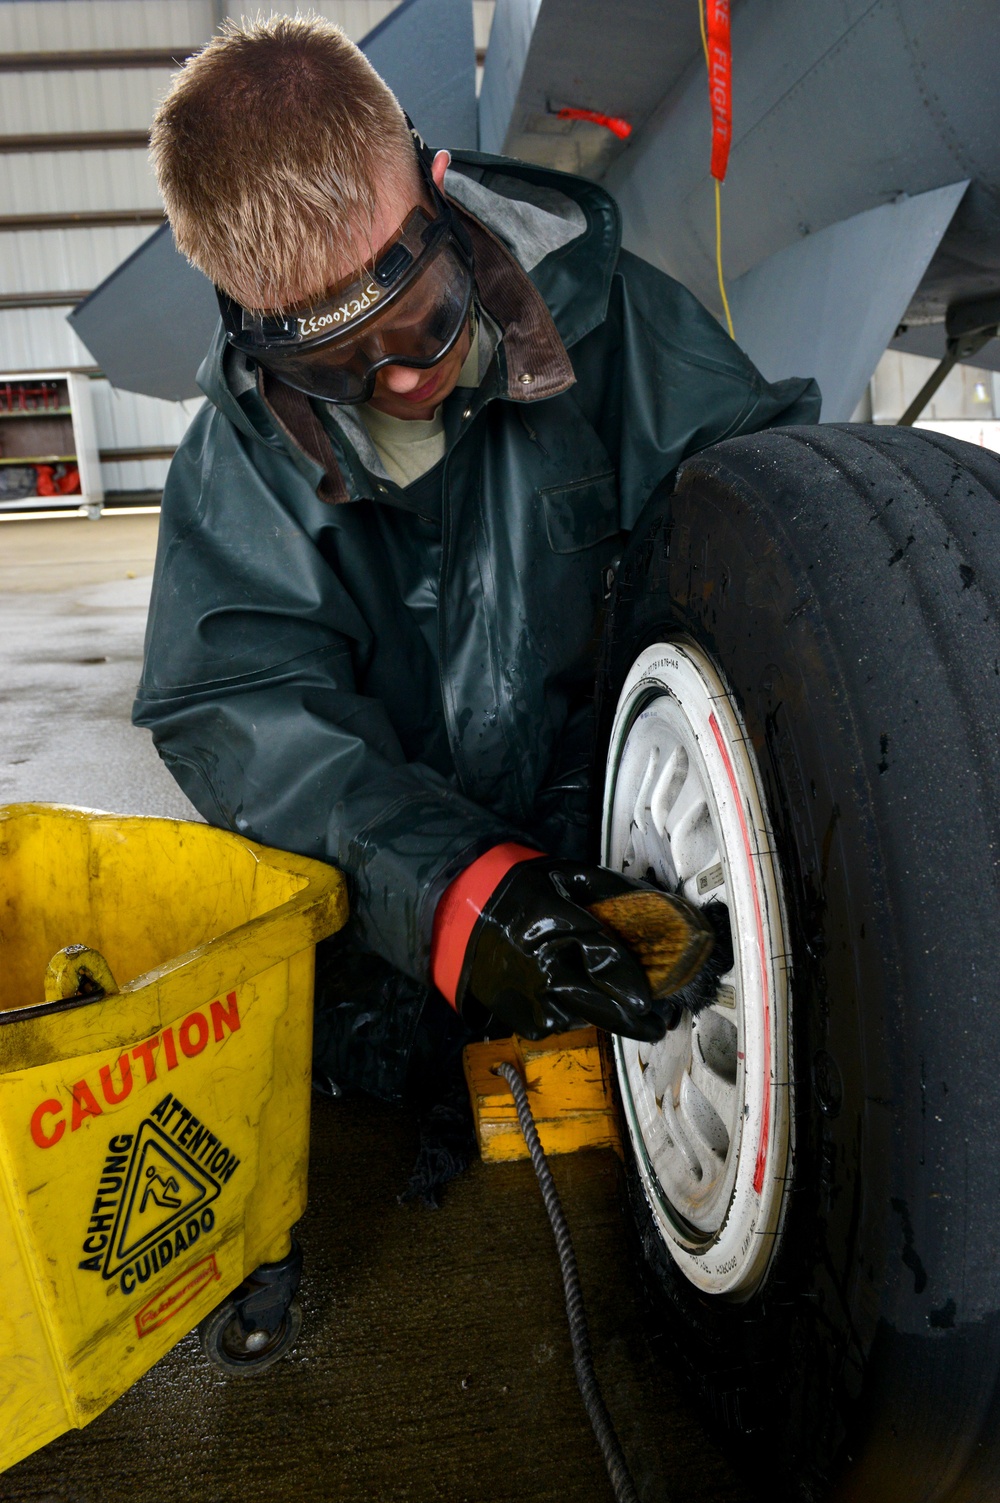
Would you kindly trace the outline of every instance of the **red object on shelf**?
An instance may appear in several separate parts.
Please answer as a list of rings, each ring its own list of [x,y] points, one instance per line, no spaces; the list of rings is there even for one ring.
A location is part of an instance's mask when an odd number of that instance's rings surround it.
[[[564,107],[557,110],[557,117],[561,119],[586,121],[594,123],[607,129],[620,139],[625,140],[632,134],[632,127],[630,123],[622,118],[609,116],[593,110],[578,108]]]
[[[39,496],[50,497],[80,493],[81,488],[78,466],[74,464],[59,465],[38,464],[34,466],[36,477],[36,492]]]
[[[8,382],[0,388],[0,411],[8,413],[15,412],[47,411],[58,409],[60,405],[58,384],[53,382],[37,384]]]

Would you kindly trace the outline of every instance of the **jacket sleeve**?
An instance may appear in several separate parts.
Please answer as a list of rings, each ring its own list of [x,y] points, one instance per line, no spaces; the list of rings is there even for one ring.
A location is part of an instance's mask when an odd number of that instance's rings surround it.
[[[438,897],[453,876],[484,850],[520,833],[462,796],[434,769],[406,759],[382,701],[358,692],[355,662],[368,633],[360,612],[293,507],[324,507],[286,465],[292,506],[271,487],[226,419],[210,411],[199,416],[175,457],[165,490],[142,677],[133,712],[134,724],[149,728],[161,757],[193,804],[210,823],[231,828],[259,842],[329,861],[348,874],[356,940],[417,980],[427,981],[433,916]]]
[[[630,531],[652,491],[690,455],[722,440],[774,426],[818,422],[821,397],[815,380],[796,377],[769,384],[711,314],[681,284],[631,253],[622,251],[613,281],[607,317],[603,325],[571,351],[581,392],[602,393],[589,414],[610,452],[618,455],[622,526]]]

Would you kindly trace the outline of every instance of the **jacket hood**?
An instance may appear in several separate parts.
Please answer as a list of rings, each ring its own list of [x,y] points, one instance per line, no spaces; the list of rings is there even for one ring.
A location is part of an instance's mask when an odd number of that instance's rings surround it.
[[[455,151],[448,176],[467,180],[446,185],[456,201],[497,236],[521,265],[546,301],[562,342],[568,349],[603,321],[620,246],[620,214],[614,199],[601,187],[585,179],[498,156]],[[196,381],[210,402],[244,434],[274,447],[286,447],[259,389],[256,366],[228,345],[221,319],[210,347],[198,371]],[[561,220],[563,232],[553,226]]]
[[[486,190],[481,198],[458,192],[452,195],[500,238],[532,279],[548,305],[560,337],[568,350],[604,320],[621,241],[621,218],[616,202],[606,190],[586,179],[502,157],[469,152],[453,153],[453,167],[462,177]],[[563,218],[570,230],[548,254],[538,254],[545,241],[537,237],[529,218],[526,224],[510,211],[515,207],[530,217],[531,208],[545,218]]]

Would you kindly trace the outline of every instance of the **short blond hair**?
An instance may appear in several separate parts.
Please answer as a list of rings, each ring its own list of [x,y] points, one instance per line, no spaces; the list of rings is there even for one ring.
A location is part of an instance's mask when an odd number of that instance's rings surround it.
[[[388,182],[405,188],[416,182],[416,160],[405,117],[394,95],[359,50],[334,24],[314,15],[279,16],[227,24],[208,46],[185,63],[156,113],[151,134],[151,158],[177,244],[183,253],[225,292],[255,312],[281,309],[291,287],[303,298],[320,296],[330,285],[333,265],[362,267],[379,191]]]

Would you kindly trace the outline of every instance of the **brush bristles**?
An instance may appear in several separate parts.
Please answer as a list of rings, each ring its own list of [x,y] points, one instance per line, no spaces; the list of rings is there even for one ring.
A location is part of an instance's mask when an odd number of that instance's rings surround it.
[[[734,962],[732,938],[728,908],[723,903],[711,902],[699,910],[713,934],[712,949],[697,974],[668,999],[675,1008],[685,1009],[696,1016],[716,1001],[721,980],[732,968]]]
[[[645,970],[654,1000],[672,996],[694,982],[710,957],[715,938],[714,929],[701,918],[702,911],[671,895],[653,890],[639,890],[602,900],[590,906],[590,911],[607,927],[620,937],[639,960]]]

